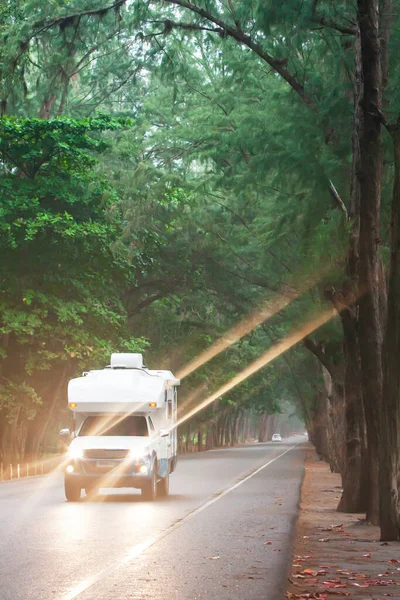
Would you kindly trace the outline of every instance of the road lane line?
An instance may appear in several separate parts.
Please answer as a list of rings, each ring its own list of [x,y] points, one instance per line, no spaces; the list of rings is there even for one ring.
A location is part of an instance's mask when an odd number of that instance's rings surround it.
[[[208,501],[196,509],[155,537],[134,546],[125,557],[105,568],[94,575],[82,581],[70,591],[61,597],[61,600],[74,600],[91,587],[100,581],[106,576],[130,562],[151,547],[173,532],[187,522],[233,491],[266,468],[295,448],[300,444],[304,443],[304,440],[295,444],[254,471],[236,483]]]

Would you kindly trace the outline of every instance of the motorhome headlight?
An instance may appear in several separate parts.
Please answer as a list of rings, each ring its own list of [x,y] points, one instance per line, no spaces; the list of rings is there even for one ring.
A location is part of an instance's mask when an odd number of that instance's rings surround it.
[[[83,450],[79,448],[70,448],[68,451],[67,458],[71,460],[84,458],[83,457]]]
[[[129,455],[128,455],[131,460],[134,460],[135,463],[140,464],[146,464],[150,462],[150,456],[149,451],[147,448],[142,451],[139,451],[135,449],[130,450]]]

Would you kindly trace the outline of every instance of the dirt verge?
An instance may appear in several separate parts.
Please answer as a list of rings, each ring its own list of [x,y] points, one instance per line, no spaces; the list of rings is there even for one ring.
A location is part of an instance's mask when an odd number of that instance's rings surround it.
[[[383,543],[379,541],[379,528],[366,524],[363,515],[338,513],[336,509],[341,492],[341,475],[332,474],[327,464],[319,460],[311,447],[306,463],[306,471],[301,498],[301,506],[293,549],[293,563],[286,598],[291,599],[382,600],[389,598],[400,600],[400,542]]]

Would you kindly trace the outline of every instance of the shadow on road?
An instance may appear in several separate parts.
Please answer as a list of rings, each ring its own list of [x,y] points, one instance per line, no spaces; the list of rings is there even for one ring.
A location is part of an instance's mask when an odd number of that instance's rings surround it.
[[[129,494],[99,494],[87,497],[87,495],[81,499],[81,502],[88,503],[138,503],[147,502],[142,497],[140,493],[138,494],[133,493]],[[177,494],[172,494],[164,498],[159,498],[154,502],[157,504],[164,504],[172,502],[183,502],[191,499],[191,497],[189,496]]]

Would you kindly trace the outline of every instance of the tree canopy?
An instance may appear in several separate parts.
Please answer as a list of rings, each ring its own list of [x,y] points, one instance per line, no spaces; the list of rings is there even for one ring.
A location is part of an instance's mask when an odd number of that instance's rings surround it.
[[[189,421],[181,436],[209,444],[233,442],[251,425],[262,424],[266,415],[297,413],[305,422],[318,450],[344,478],[341,508],[365,513],[375,523],[385,512],[393,516],[381,526],[386,540],[391,526],[400,536],[398,478],[399,393],[395,367],[400,351],[398,230],[399,166],[398,18],[389,0],[359,0],[354,4],[329,0],[247,1],[125,0],[58,0],[45,4],[32,0],[8,1],[0,9],[0,107],[1,264],[0,445],[4,456],[14,430],[20,433],[12,454],[36,453],[44,444],[45,432],[63,419],[61,389],[49,382],[62,382],[82,368],[103,363],[112,348],[145,350],[149,362],[178,371],[219,341],[232,337],[215,356],[184,378],[182,414],[281,341],[332,306],[336,316]],[[389,428],[391,441],[381,451],[380,439]]]

